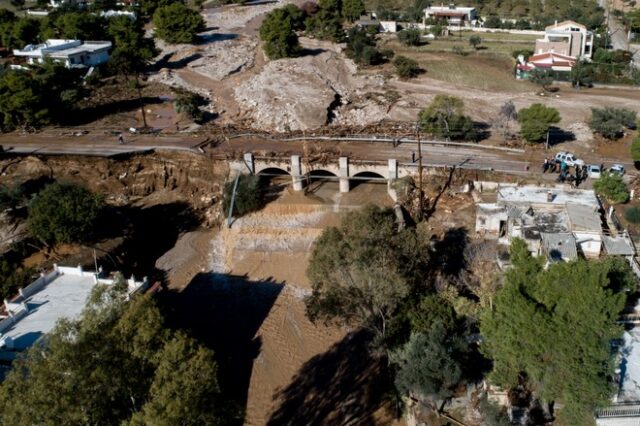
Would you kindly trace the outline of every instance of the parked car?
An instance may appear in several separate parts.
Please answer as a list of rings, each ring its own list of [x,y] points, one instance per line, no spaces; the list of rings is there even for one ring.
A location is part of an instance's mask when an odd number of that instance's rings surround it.
[[[600,178],[602,171],[600,166],[598,165],[588,165],[587,168],[588,177],[593,178],[591,179],[596,179]]]
[[[567,165],[568,166],[573,167],[577,165],[580,166],[584,165],[584,161],[578,158],[573,154],[568,152],[560,152],[558,153],[557,153],[554,159],[555,159],[556,163],[561,163],[563,160]]]
[[[619,164],[615,164],[610,167],[609,172],[612,174],[616,174],[622,176],[625,174],[625,169],[623,165]]]

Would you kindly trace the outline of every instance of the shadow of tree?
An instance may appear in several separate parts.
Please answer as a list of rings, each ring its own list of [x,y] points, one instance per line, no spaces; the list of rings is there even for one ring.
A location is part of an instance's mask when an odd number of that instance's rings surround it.
[[[287,387],[278,391],[274,398],[278,405],[267,424],[271,426],[286,425],[300,425],[375,424],[373,414],[386,403],[385,397],[392,386],[388,369],[386,359],[373,357],[370,353],[371,334],[364,330],[359,330],[351,333],[324,353],[316,356],[305,363]]]
[[[154,205],[149,207],[126,206],[120,207],[107,207],[103,214],[97,227],[99,232],[96,236],[97,240],[123,237],[123,242],[109,253],[110,257],[116,259],[121,267],[121,271],[128,276],[133,274],[137,277],[147,276],[152,280],[164,281],[164,272],[156,268],[155,263],[160,257],[174,246],[180,234],[198,228],[201,219],[188,203],[184,202],[171,203]],[[110,261],[103,264],[111,265]]]
[[[551,127],[549,130],[549,144],[554,145],[566,142],[575,141],[576,137],[573,132],[564,130],[556,127]]]
[[[246,407],[248,390],[254,361],[260,352],[262,344],[260,337],[256,337],[257,332],[269,313],[284,285],[269,279],[261,281],[250,281],[244,276],[210,273],[198,273],[184,290],[160,293],[160,300],[171,327],[184,330],[215,351],[219,367],[219,380],[224,393],[242,408]]]

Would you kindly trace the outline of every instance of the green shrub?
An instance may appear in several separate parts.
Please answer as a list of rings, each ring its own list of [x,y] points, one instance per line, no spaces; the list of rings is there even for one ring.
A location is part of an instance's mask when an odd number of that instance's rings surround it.
[[[28,208],[27,229],[30,235],[46,244],[52,244],[87,241],[93,235],[95,223],[102,210],[104,203],[101,195],[95,194],[84,188],[74,184],[54,183],[47,186],[33,199]]]
[[[640,162],[640,136],[639,136],[634,139],[634,140],[631,145],[630,150],[631,158],[632,158],[634,162]]]
[[[206,27],[204,20],[201,14],[197,11],[190,9],[182,3],[177,2],[166,6],[159,7],[155,12],[153,16],[153,22],[156,28],[155,35],[160,38],[169,43],[175,44],[180,43],[193,43],[196,39],[198,33],[204,31]]]
[[[233,214],[237,216],[242,216],[250,212],[258,210],[262,206],[263,200],[263,192],[259,177],[254,175],[240,175],[236,191]],[[230,208],[234,185],[235,185],[235,179],[226,183],[224,189],[223,208],[226,216]]]
[[[628,222],[635,224],[636,224],[640,223],[640,208],[636,207],[631,207],[625,211],[624,216]]]
[[[408,46],[419,46],[421,43],[421,33],[419,29],[409,28],[410,29],[403,30],[397,33],[398,40],[404,44]]]
[[[416,77],[421,71],[419,64],[414,60],[404,56],[398,56],[393,62],[396,72],[399,77],[406,79]]]
[[[204,103],[204,99],[201,95],[194,93],[186,92],[182,93],[175,99],[174,104],[176,111],[185,115],[196,122],[200,122],[203,118],[203,113],[199,107]]]
[[[277,59],[297,56],[301,50],[297,36],[294,29],[302,19],[298,17],[302,12],[296,6],[276,9],[267,14],[267,15],[260,28],[260,38],[264,43],[263,47],[266,54],[270,59]]]
[[[623,136],[625,128],[634,128],[637,115],[635,111],[621,108],[604,107],[606,108],[592,108],[592,117],[590,126],[593,131],[601,135],[607,139],[617,139]]]
[[[609,201],[613,203],[623,203],[629,200],[629,192],[621,176],[617,175],[618,174],[603,173],[599,179],[593,183],[594,190],[600,195],[604,197]]]
[[[537,103],[532,105],[528,108],[524,108],[517,112],[517,119],[521,126],[521,134],[525,140],[532,143],[543,142],[546,138],[547,133],[552,125],[560,122],[561,118],[557,109]]]

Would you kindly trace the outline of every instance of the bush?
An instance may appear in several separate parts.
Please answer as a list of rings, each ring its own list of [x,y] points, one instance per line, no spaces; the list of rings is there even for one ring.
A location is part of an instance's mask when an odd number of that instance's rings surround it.
[[[640,162],[640,136],[639,136],[634,139],[634,140],[631,145],[630,151],[631,157],[632,158],[634,162]]]
[[[522,55],[525,61],[529,59],[529,57],[533,55],[534,53],[535,52],[529,49],[521,49],[519,50],[514,50],[512,53],[512,57],[517,60],[520,55]]]
[[[80,242],[89,240],[94,233],[95,223],[103,208],[104,204],[102,196],[95,194],[80,186],[72,184],[55,183],[45,187],[33,200],[28,207],[27,229],[30,235],[48,245],[53,245],[59,243]]]
[[[203,117],[203,113],[199,107],[204,103],[204,98],[198,94],[189,92],[187,92],[179,95],[174,102],[175,108],[177,112],[185,115],[196,122],[202,121]]]
[[[418,120],[423,130],[428,133],[436,137],[458,140],[466,140],[475,141],[478,137],[473,121],[468,117],[463,114],[464,104],[462,100],[453,96],[441,95],[437,95],[429,106],[420,111],[418,115]]]
[[[474,35],[469,38],[469,44],[476,50],[478,49],[482,42],[482,40],[480,36]]]
[[[640,208],[636,207],[631,207],[625,211],[624,216],[628,222],[635,224],[636,224],[640,223]]]
[[[637,116],[636,112],[621,108],[605,107],[607,108],[592,108],[592,117],[590,126],[593,131],[608,139],[619,139],[624,133],[625,128],[634,128]]]
[[[393,63],[395,67],[396,72],[399,77],[407,79],[408,78],[413,78],[420,74],[421,70],[418,63],[414,60],[404,56],[398,56]]]
[[[462,56],[466,56],[466,54],[467,54],[462,46],[459,46],[457,45],[452,47],[452,52],[455,54]]]
[[[271,59],[277,59],[297,56],[300,51],[300,47],[297,35],[294,31],[294,27],[298,19],[296,14],[292,14],[292,9],[280,8],[268,13],[260,28],[260,37],[264,44],[264,50],[267,56]]]
[[[153,15],[153,22],[156,28],[155,35],[167,42],[175,44],[180,43],[193,43],[197,38],[198,33],[204,31],[206,27],[202,15],[198,12],[189,8],[181,3],[177,2],[169,5],[158,8]]]
[[[593,184],[594,190],[600,195],[604,197],[609,201],[613,203],[623,203],[629,200],[629,192],[621,176],[615,174],[603,173],[599,179]]]
[[[240,175],[236,191],[233,213],[238,216],[242,216],[250,212],[258,210],[262,206],[263,198],[263,192],[259,177],[254,175]],[[231,203],[235,179],[226,183],[224,190],[223,207],[225,215],[228,213]]]
[[[372,36],[367,33],[365,29],[354,27],[349,31],[346,51],[346,55],[357,63],[367,65],[376,65],[381,63],[386,59],[385,55],[376,48],[376,43]]]
[[[398,40],[404,44],[408,46],[419,46],[421,43],[421,30],[413,28],[409,28],[401,31],[397,33]]]
[[[521,109],[518,113],[517,119],[521,126],[521,134],[525,140],[532,143],[541,142],[545,140],[551,125],[560,122],[560,113],[554,108],[537,103],[527,108]]]

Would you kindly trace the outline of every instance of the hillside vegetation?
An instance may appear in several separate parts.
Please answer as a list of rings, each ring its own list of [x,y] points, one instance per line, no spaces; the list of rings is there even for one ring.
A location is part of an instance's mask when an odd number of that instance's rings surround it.
[[[477,8],[481,17],[486,18],[495,14],[504,19],[525,19],[551,25],[555,20],[561,21],[567,19],[571,19],[592,27],[597,27],[602,24],[604,15],[596,0],[463,0],[450,0],[444,4],[452,3],[462,6],[471,6]],[[384,11],[392,11],[410,14],[414,11],[421,10],[428,6],[430,2],[423,0],[366,0],[367,10]]]

